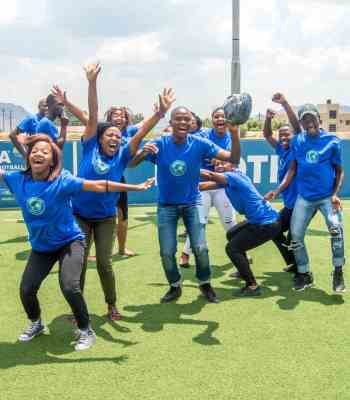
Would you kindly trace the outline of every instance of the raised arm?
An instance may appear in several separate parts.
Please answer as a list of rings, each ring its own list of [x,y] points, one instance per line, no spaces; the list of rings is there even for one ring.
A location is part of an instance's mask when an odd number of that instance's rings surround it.
[[[98,120],[98,109],[97,86],[97,78],[101,70],[101,67],[99,63],[95,64],[91,64],[85,67],[86,76],[88,80],[89,85],[88,86],[88,101],[89,115],[88,120],[83,136],[83,140],[88,140],[92,137],[96,135],[97,126]]]
[[[201,169],[200,174],[202,179],[206,180],[202,182],[200,182],[199,187],[200,191],[207,190],[211,190],[219,188],[227,185],[227,179],[225,175],[221,173],[214,172],[207,170]]]
[[[64,104],[65,108],[73,114],[82,124],[82,125],[86,126],[88,122],[88,118],[86,114],[77,106],[72,103],[68,100],[66,91],[63,91],[58,85],[54,85],[52,89],[51,88],[51,93],[63,104]]]
[[[270,109],[268,109],[266,113],[266,115],[263,133],[264,137],[269,144],[275,149],[278,143],[278,142],[273,136],[272,125],[272,121],[275,115],[274,111]]]
[[[156,178],[149,178],[144,182],[140,184],[125,184],[117,182],[106,180],[84,180],[83,184],[82,191],[97,192],[105,193],[108,192],[116,192],[139,191],[144,191],[152,187]]]
[[[273,200],[278,197],[280,193],[284,191],[289,185],[294,178],[294,177],[296,173],[296,169],[297,165],[295,160],[293,160],[290,165],[290,167],[287,173],[282,181],[276,190],[268,192],[264,197],[267,200]]]
[[[290,105],[287,101],[284,95],[280,93],[277,93],[273,95],[272,101],[276,103],[281,105],[284,109],[288,117],[290,123],[294,130],[295,135],[296,134],[302,131],[300,123],[294,111]]]
[[[234,126],[228,123],[228,128],[230,132],[231,136],[231,151],[229,151],[221,149],[215,157],[216,158],[223,161],[227,161],[233,164],[233,167],[239,167],[241,152],[240,147],[239,132],[239,128],[238,126]]]
[[[69,120],[65,113],[63,112],[60,118],[60,135],[58,139],[57,140],[57,144],[62,150],[66,140],[67,132],[67,127],[69,123]]]
[[[13,145],[18,151],[22,156],[25,160],[26,156],[26,149],[24,146],[24,144],[20,138],[23,138],[21,137],[26,135],[22,134],[18,127],[15,128],[15,129],[10,132],[9,137]]]
[[[159,95],[159,110],[155,111],[152,116],[144,120],[142,125],[136,134],[130,139],[129,144],[130,154],[135,155],[140,144],[145,137],[153,128],[165,115],[175,101],[174,91],[171,89],[164,89],[162,95]]]

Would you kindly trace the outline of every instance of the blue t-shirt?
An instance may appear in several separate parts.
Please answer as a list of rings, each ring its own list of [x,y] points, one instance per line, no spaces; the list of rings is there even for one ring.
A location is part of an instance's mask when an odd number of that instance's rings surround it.
[[[293,138],[291,143],[292,155],[292,159],[297,161],[297,177],[298,193],[305,199],[311,201],[318,200],[329,197],[333,194],[335,181],[335,167],[342,165],[340,140],[334,135],[330,134],[324,130],[320,130],[320,134],[316,136],[309,135],[304,131]]]
[[[201,128],[193,132],[190,132],[191,135],[198,136],[204,138],[202,137],[206,138],[207,133],[207,129],[205,128]]]
[[[225,191],[229,199],[233,206],[238,212],[246,217],[249,223],[264,225],[273,223],[279,219],[279,215],[277,211],[273,209],[269,202],[267,202],[254,186],[250,178],[237,169],[235,170],[224,174],[226,177],[228,182]]]
[[[159,203],[164,204],[179,205],[196,204],[199,197],[199,191],[200,169],[204,159],[213,159],[221,149],[213,143],[205,139],[192,135],[188,135],[184,143],[175,145],[172,134],[155,139],[152,143],[156,144],[159,150],[156,155],[149,155],[145,158],[157,165],[157,182],[159,190]]]
[[[18,204],[22,210],[23,217],[28,229],[30,242],[33,250],[40,252],[52,252],[75,240],[83,240],[84,236],[74,218],[72,210],[71,198],[82,189],[83,184],[83,180],[73,176],[70,172],[63,170],[59,177],[52,181],[36,181],[28,174],[21,172],[6,172],[4,175],[4,180],[10,190],[14,195]]]
[[[46,117],[43,117],[38,124],[37,127],[36,133],[46,134],[55,142],[57,142],[58,136],[58,130],[56,126],[53,121]]]
[[[82,141],[82,145],[83,151],[81,160],[78,171],[78,176],[90,180],[108,180],[120,182],[128,163],[132,158],[128,145],[120,147],[119,151],[112,157],[105,156],[101,152],[99,144],[96,135],[87,141]],[[73,199],[74,214],[87,219],[102,219],[114,216],[116,215],[116,204],[120,194],[119,192],[100,193],[88,192],[79,192]]]
[[[217,134],[215,129],[213,127],[212,129],[206,130],[202,133],[203,137],[209,140],[214,143],[219,147],[222,149],[229,151],[231,150],[232,144],[231,137],[229,133],[227,132],[223,135],[219,135]],[[210,160],[205,160],[203,164],[202,168],[212,171],[214,171],[214,165],[210,164]]]
[[[125,145],[138,131],[140,129],[133,125],[129,125],[121,132],[122,134],[122,145]]]
[[[38,113],[34,115],[30,115],[26,117],[21,121],[17,127],[20,132],[22,133],[26,133],[30,135],[37,133],[37,127],[40,121],[43,117],[42,114]]]
[[[284,148],[281,144],[278,144],[275,149],[276,153],[279,157],[278,176],[278,180],[280,184],[286,175],[290,167],[291,162],[293,159],[292,151],[290,147],[288,149]],[[281,193],[285,207],[293,210],[295,203],[298,193],[297,188],[297,180],[295,176],[294,178],[287,188]]]

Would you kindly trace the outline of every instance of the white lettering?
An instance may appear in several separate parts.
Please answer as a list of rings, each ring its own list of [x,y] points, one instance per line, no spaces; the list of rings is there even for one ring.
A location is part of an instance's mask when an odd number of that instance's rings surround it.
[[[272,155],[271,157],[270,170],[270,183],[277,183],[278,179],[278,172],[279,160],[279,156],[275,155]]]
[[[0,163],[4,163],[9,164],[11,163],[10,156],[9,158],[8,152],[3,150],[3,151],[0,152]]]
[[[267,155],[257,155],[255,156],[248,156],[248,162],[252,162],[254,164],[253,171],[253,182],[257,184],[261,183],[261,175],[262,163],[264,163],[268,162],[269,158]]]

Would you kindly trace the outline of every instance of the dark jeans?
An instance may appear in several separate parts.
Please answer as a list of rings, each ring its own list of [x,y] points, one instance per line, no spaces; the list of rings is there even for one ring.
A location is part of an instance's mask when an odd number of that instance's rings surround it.
[[[40,318],[41,312],[37,294],[41,284],[48,275],[56,262],[59,261],[59,282],[61,290],[66,300],[69,304],[75,317],[79,329],[87,329],[89,325],[89,316],[86,303],[80,289],[80,277],[82,272],[85,243],[77,240],[68,244],[56,251],[49,253],[43,253],[32,250],[23,274],[20,286],[20,295],[22,303],[29,319],[34,321]]]
[[[247,285],[255,285],[256,281],[247,258],[246,251],[253,249],[268,241],[273,239],[277,235],[279,234],[281,227],[281,223],[279,220],[271,224],[262,225],[258,224],[251,224],[245,221],[236,225],[227,232],[227,238],[229,241],[226,246],[226,253],[239,272],[242,277],[246,282]]]
[[[116,216],[100,220],[90,220],[84,219],[78,216],[75,216],[78,223],[81,229],[84,233],[86,237],[86,244],[87,244],[84,258],[82,274],[81,275],[81,290],[84,291],[87,265],[87,260],[92,243],[92,238],[94,239],[96,251],[96,264],[106,303],[110,305],[115,305],[117,299],[116,296],[116,281],[112,263],[112,256],[116,230]]]
[[[279,212],[281,224],[281,228],[280,232],[273,240],[285,262],[287,266],[290,265],[295,265],[296,263],[293,250],[290,249],[291,239],[291,235],[290,226],[293,210],[285,207]],[[287,232],[287,235],[284,233]]]

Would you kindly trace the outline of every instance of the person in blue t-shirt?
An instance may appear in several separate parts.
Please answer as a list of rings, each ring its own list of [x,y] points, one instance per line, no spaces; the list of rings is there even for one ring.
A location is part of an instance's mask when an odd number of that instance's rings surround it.
[[[211,276],[207,246],[205,240],[205,225],[199,214],[199,208],[200,195],[198,187],[200,179],[200,169],[204,160],[216,158],[225,161],[230,161],[237,165],[239,164],[240,146],[237,127],[229,126],[232,142],[236,144],[230,151],[224,150],[206,139],[189,134],[191,126],[192,115],[189,109],[181,106],[172,110],[170,122],[173,130],[172,134],[155,139],[141,150],[133,161],[133,166],[145,159],[157,164],[157,182],[159,193],[157,214],[158,218],[158,235],[162,265],[170,288],[162,298],[160,302],[167,302],[174,301],[182,295],[181,284],[181,275],[177,266],[176,259],[177,242],[176,235],[178,220],[182,217],[190,239],[191,247],[195,256],[196,274],[201,292],[209,302],[219,302],[210,282]],[[148,151],[153,148],[152,154]]]
[[[24,146],[25,139],[27,135],[37,134],[37,128],[38,124],[43,117],[47,114],[47,105],[46,98],[40,100],[38,104],[38,113],[34,115],[29,115],[22,120],[19,124],[9,135],[10,140],[14,146],[23,157],[26,158],[26,150]]]
[[[20,342],[27,342],[45,331],[41,318],[41,312],[37,293],[43,281],[49,274],[55,263],[59,262],[59,283],[64,296],[71,308],[78,325],[79,335],[75,346],[75,350],[85,350],[92,346],[97,338],[90,326],[88,310],[80,288],[80,278],[82,271],[85,246],[84,236],[73,215],[72,206],[72,198],[81,191],[106,192],[114,192],[126,190],[147,190],[152,184],[152,179],[140,185],[126,185],[106,180],[85,180],[81,178],[72,176],[68,171],[62,171],[62,161],[61,152],[57,145],[46,135],[34,135],[27,138],[27,163],[28,167],[26,171],[8,172],[0,170],[0,177],[14,195],[22,211],[23,217],[29,233],[29,240],[32,248],[21,280],[20,289],[21,302],[30,321],[30,325],[19,337]]]
[[[236,225],[227,232],[227,236],[228,242],[226,246],[226,253],[238,271],[240,276],[246,283],[244,287],[234,294],[238,296],[247,297],[252,297],[261,295],[261,290],[250,267],[249,261],[246,252],[274,239],[280,233],[281,225],[279,215],[263,197],[257,190],[249,177],[244,174],[238,169],[231,166],[231,171],[223,173],[219,173],[206,170],[201,170],[201,177],[207,181],[200,183],[200,190],[212,190],[218,188],[224,188],[228,198],[235,210],[246,217],[246,220]]]
[[[209,215],[211,207],[215,207],[221,222],[226,232],[236,224],[235,212],[227,197],[224,188],[217,188],[219,189],[202,192],[202,201],[203,205],[202,209],[202,216],[207,224],[209,219]],[[221,148],[228,151],[231,151],[231,139],[227,127],[224,111],[222,107],[216,107],[212,113],[212,118],[213,128],[202,130],[200,135],[205,138],[214,143]],[[183,267],[189,267],[190,243],[187,237],[183,251],[180,258],[179,265]],[[202,168],[213,171],[217,168],[220,173],[221,162],[217,160],[204,160]]]
[[[278,173],[278,182],[281,183],[289,169],[292,159],[292,152],[290,146],[290,141],[292,140],[294,132],[299,133],[301,128],[297,117],[283,94],[277,92],[272,99],[276,104],[281,104],[285,111],[292,126],[288,125],[282,125],[278,131],[278,141],[273,136],[272,125],[272,121],[275,116],[275,111],[268,109],[266,113],[265,123],[263,133],[266,140],[274,149],[279,158]],[[297,182],[295,178],[285,191],[281,193],[284,205],[283,209],[279,212],[281,223],[281,232],[273,240],[285,261],[287,267],[283,270],[287,272],[296,273],[297,269],[294,254],[290,247],[291,241],[291,235],[290,224],[294,206],[297,196]],[[283,234],[287,231],[287,235]]]
[[[315,212],[320,210],[325,220],[330,234],[334,268],[332,282],[333,290],[337,293],[345,292],[345,286],[342,267],[345,263],[341,205],[338,195],[343,179],[343,175],[340,140],[334,135],[327,132],[320,128],[320,117],[317,108],[311,104],[305,104],[298,112],[300,122],[304,130],[293,138],[291,143],[292,155],[291,166],[284,179],[275,192],[269,197],[274,198],[286,189],[296,174],[298,189],[298,196],[294,208],[291,223],[292,245],[298,269],[294,282],[294,289],[300,291],[313,285],[313,276],[310,271],[309,260],[304,241],[306,230]]]
[[[144,138],[166,113],[174,101],[174,92],[170,89],[166,89],[160,97],[160,111],[154,113],[152,117],[146,119],[136,134],[123,144],[121,131],[111,122],[97,124],[97,131],[86,131],[82,138],[83,153],[77,176],[92,180],[107,179],[123,183],[122,177],[129,162],[135,155],[138,148]],[[117,297],[114,271],[112,265],[112,257],[115,238],[117,206],[120,193],[107,193],[103,195],[92,193],[79,193],[73,200],[73,209],[80,226],[86,235],[87,247],[81,281],[81,288],[84,288],[87,260],[93,237],[95,242],[97,270],[100,278],[108,311],[108,319],[117,320],[121,318],[116,305]],[[97,120],[97,109],[93,112]],[[97,105],[97,99],[93,102]]]

